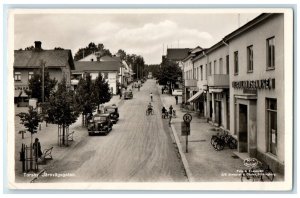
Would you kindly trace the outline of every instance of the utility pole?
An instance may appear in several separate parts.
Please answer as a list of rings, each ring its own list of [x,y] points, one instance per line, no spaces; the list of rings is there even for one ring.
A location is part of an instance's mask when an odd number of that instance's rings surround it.
[[[42,105],[44,102],[44,97],[45,93],[43,92],[45,91],[44,88],[45,90],[44,85],[44,76],[45,70],[44,72],[45,68],[45,61],[42,60],[41,62],[42,66]]]

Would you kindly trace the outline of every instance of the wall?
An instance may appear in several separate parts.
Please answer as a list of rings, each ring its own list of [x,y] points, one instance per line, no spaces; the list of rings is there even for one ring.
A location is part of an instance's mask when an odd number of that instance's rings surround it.
[[[243,34],[230,41],[229,45],[230,65],[230,112],[234,112],[235,108],[234,96],[237,94],[243,94],[243,89],[236,89],[232,88],[232,81],[254,80],[258,80],[271,78],[275,78],[276,82],[275,89],[263,89],[257,90],[257,102],[256,100],[257,116],[256,126],[257,128],[257,152],[266,154],[267,150],[266,108],[266,98],[277,98],[277,115],[278,147],[278,155],[275,159],[280,163],[284,163],[284,91],[283,87],[284,79],[284,39],[283,41],[284,32],[283,21],[284,23],[283,13],[270,18]],[[266,39],[275,36],[275,70],[266,70]],[[247,73],[247,46],[249,46],[253,44],[253,57],[254,61],[253,66],[253,73]],[[236,50],[239,54],[239,75],[234,75],[233,55]],[[236,130],[234,117],[231,116],[230,124],[231,132],[232,134]]]

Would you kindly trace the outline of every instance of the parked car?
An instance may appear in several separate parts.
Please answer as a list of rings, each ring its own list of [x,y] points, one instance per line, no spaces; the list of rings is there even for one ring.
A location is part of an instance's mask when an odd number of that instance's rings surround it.
[[[112,129],[112,125],[113,125],[110,119],[110,114],[95,114],[91,120],[89,120],[88,127],[88,131],[89,135],[100,134],[102,134],[107,135]]]
[[[133,94],[131,90],[127,91],[125,91],[124,93],[124,97],[125,101],[127,99],[132,99],[133,98]]]
[[[109,114],[110,119],[113,124],[116,124],[118,122],[119,118],[118,107],[114,105],[110,106],[106,106],[104,109],[105,113]]]
[[[182,90],[178,89],[175,89],[172,93],[173,97],[174,96],[178,95],[176,96],[182,96]]]

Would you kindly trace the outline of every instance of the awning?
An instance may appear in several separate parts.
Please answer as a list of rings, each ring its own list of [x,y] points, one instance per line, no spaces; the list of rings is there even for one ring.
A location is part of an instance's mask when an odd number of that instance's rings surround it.
[[[14,93],[14,97],[28,97],[28,96],[25,92],[24,90],[15,90]]]
[[[199,98],[203,92],[203,90],[201,90],[199,91],[189,99],[188,100],[187,102],[192,102]]]

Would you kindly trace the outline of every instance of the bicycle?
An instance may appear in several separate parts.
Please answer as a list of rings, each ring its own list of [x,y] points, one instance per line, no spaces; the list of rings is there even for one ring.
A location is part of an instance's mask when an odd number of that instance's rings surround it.
[[[227,145],[228,145],[230,149],[236,149],[237,147],[237,140],[230,135],[229,134],[227,131],[223,131],[223,134],[217,133],[217,135],[213,135],[211,139],[211,144],[217,152],[218,151],[223,150],[226,144]]]
[[[146,113],[147,116],[152,115],[154,114],[153,109],[148,109],[147,108]]]

